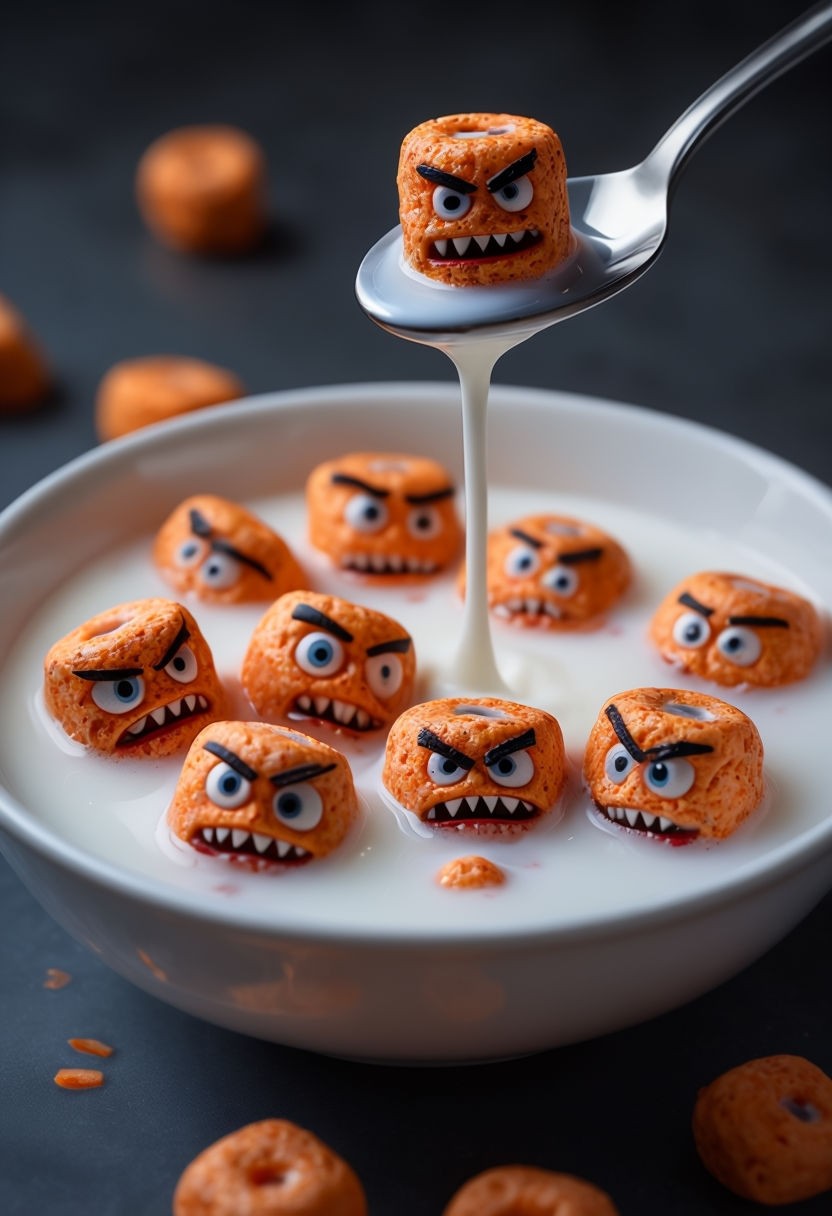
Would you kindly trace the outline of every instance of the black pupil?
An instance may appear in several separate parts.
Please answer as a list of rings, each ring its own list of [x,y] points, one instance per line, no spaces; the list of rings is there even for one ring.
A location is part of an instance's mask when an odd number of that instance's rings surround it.
[[[240,779],[236,773],[227,773],[222,778],[220,784],[221,792],[226,795],[231,795],[237,792],[240,787]]]
[[[134,696],[136,689],[133,681],[128,679],[123,679],[117,682],[116,689],[117,696],[124,700],[128,700]]]
[[[628,766],[628,758],[624,755],[619,755],[615,758],[614,765],[615,770],[620,773],[625,771]]]
[[[320,643],[313,649],[312,654],[313,661],[320,665],[326,664],[330,657],[330,647],[325,643]]]
[[[692,623],[685,629],[684,636],[687,641],[694,642],[700,638],[701,634],[701,627],[699,623]]]
[[[566,590],[569,585],[569,579],[567,575],[562,574],[557,577],[555,585],[558,590]]]
[[[503,775],[508,775],[513,772],[515,765],[514,760],[509,757],[507,757],[500,760],[496,766],[498,772]]]
[[[445,197],[444,205],[446,210],[451,211],[457,210],[460,207],[462,200],[461,196],[454,194],[450,194]]]
[[[376,521],[379,517],[380,513],[378,505],[371,503],[364,508],[364,518],[368,521]]]
[[[295,793],[285,793],[280,796],[278,805],[282,815],[286,817],[296,817],[300,812],[302,808],[302,803],[300,797]]]
[[[726,649],[735,652],[742,648],[742,638],[736,635],[728,637],[726,644]]]
[[[655,780],[659,782],[665,782],[668,776],[668,770],[666,765],[662,762],[655,762],[652,767],[652,772]]]
[[[417,530],[428,530],[431,525],[430,515],[424,514],[417,517],[415,522]]]
[[[392,673],[391,668],[387,663],[380,669],[380,673],[382,681],[385,682],[389,680]]]
[[[529,554],[523,554],[518,561],[518,569],[521,571],[526,571],[532,566],[533,562],[532,556]]]
[[[516,183],[512,183],[504,186],[502,193],[504,198],[508,200],[516,198],[518,193],[518,187]]]
[[[457,771],[457,766],[454,761],[449,758],[444,758],[440,767],[442,772],[449,775]]]
[[[181,672],[186,669],[186,659],[182,655],[174,657],[171,664],[176,671]]]

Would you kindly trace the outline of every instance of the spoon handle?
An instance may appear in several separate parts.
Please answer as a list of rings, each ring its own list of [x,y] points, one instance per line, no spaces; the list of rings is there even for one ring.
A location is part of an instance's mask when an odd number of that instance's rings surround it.
[[[713,84],[682,114],[659,141],[643,163],[653,172],[662,176],[669,187],[691,155],[717,127],[761,89],[832,38],[832,3],[821,3],[810,9],[771,38]]]

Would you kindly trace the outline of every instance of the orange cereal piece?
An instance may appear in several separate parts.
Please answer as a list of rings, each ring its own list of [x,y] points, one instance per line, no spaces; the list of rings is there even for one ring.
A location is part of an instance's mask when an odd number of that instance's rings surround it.
[[[50,376],[35,340],[21,315],[6,298],[0,295],[0,411],[15,411],[25,409],[37,404],[46,396],[51,386]]]
[[[367,1202],[362,1184],[350,1166],[312,1133],[286,1120],[268,1119],[247,1125],[215,1142],[196,1157],[181,1174],[173,1199],[173,1216],[281,1216],[367,1216]]]
[[[72,976],[67,972],[57,968],[47,968],[47,977],[43,984],[44,988],[52,990],[58,990],[68,985],[72,980]]]
[[[693,1134],[697,1150],[705,1168],[733,1193],[765,1205],[789,1204],[813,1197],[832,1189],[832,1079],[805,1058],[791,1055],[776,1055],[749,1061],[721,1075],[698,1093],[693,1114]]]
[[[148,227],[165,243],[178,250],[195,253],[229,255],[247,252],[260,242],[267,226],[266,177],[265,157],[258,143],[246,132],[228,125],[195,125],[172,130],[152,143],[140,160],[136,177],[136,192],[139,209]]]
[[[104,1075],[100,1070],[73,1068],[63,1068],[56,1073],[54,1079],[55,1084],[62,1088],[74,1090],[79,1090],[99,1087],[104,1084]]]
[[[114,1048],[94,1038],[75,1037],[68,1040],[69,1045],[75,1050],[81,1053],[94,1055],[104,1058],[111,1056],[114,1052]]]
[[[514,1165],[493,1168],[476,1175],[458,1190],[444,1210],[443,1216],[618,1216],[618,1210],[605,1192],[580,1178],[535,1167]]]
[[[454,859],[443,866],[438,873],[437,880],[441,887],[451,889],[478,889],[501,886],[507,881],[505,871],[495,863],[484,857],[472,855]]]
[[[86,621],[52,646],[44,659],[44,696],[47,709],[71,738],[110,756],[159,758],[185,750],[203,726],[225,714],[225,694],[214,667],[212,653],[193,616],[184,606],[166,599],[152,598],[118,605]]]
[[[243,384],[235,374],[223,368],[195,358],[161,355],[143,357],[119,362],[110,369],[101,380],[95,401],[95,424],[99,438],[103,441],[115,439],[141,428],[179,415],[240,398],[246,392]]]
[[[755,724],[738,708],[707,694],[679,689],[638,688],[614,695],[601,709],[589,737],[584,758],[584,779],[599,814],[620,828],[675,845],[688,844],[700,837],[721,840],[733,833],[760,803],[764,791],[762,742]]]
[[[508,114],[464,113],[428,120],[411,131],[402,143],[397,177],[404,256],[412,268],[430,278],[454,286],[484,285],[537,278],[567,258],[573,247],[566,182],[566,166],[560,140],[551,128],[535,120]]]

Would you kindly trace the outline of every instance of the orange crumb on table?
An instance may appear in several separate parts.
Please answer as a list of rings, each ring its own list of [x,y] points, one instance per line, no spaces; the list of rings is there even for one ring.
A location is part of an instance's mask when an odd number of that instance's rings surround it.
[[[108,1057],[113,1054],[114,1048],[94,1038],[75,1037],[68,1040],[69,1045],[75,1050],[82,1053],[90,1054],[102,1057]]]
[[[29,408],[38,404],[47,396],[51,387],[51,378],[37,343],[24,319],[7,298],[0,294],[0,412],[12,412]]]
[[[446,864],[437,873],[437,881],[443,888],[470,889],[478,889],[503,885],[506,880],[506,874],[497,864],[484,857],[475,854],[454,859]]]
[[[112,440],[151,424],[162,422],[185,413],[234,400],[244,395],[245,387],[237,375],[227,369],[198,358],[164,354],[125,359],[113,365],[102,377],[97,390],[95,402],[95,426],[100,441]]]
[[[77,1090],[101,1087],[104,1083],[104,1075],[100,1070],[73,1068],[65,1068],[59,1070],[55,1075],[54,1080],[55,1084],[66,1089]]]
[[[52,990],[58,990],[68,985],[72,980],[72,976],[67,972],[57,968],[47,968],[47,977],[43,984],[44,988]]]

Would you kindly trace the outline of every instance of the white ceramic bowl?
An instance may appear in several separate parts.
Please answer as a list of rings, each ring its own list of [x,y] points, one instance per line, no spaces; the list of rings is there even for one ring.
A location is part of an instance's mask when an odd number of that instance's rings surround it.
[[[458,391],[451,385],[375,384],[279,393],[201,412],[94,450],[33,488],[0,518],[0,706],[4,728],[0,742],[0,844],[25,883],[53,916],[121,975],[182,1010],[245,1033],[321,1052],[386,1061],[463,1061],[511,1056],[598,1035],[671,1009],[730,977],[792,929],[832,883],[832,831],[818,717],[831,692],[827,659],[805,682],[784,691],[714,693],[741,705],[757,722],[766,745],[769,790],[765,810],[722,846],[676,850],[598,828],[586,811],[577,772],[587,731],[605,697],[628,686],[675,683],[644,639],[644,626],[658,598],[692,567],[734,565],[795,587],[822,605],[832,603],[832,492],[770,455],[713,431],[632,407],[540,391],[496,388],[489,413],[492,522],[551,502],[593,518],[625,541],[639,573],[635,588],[604,630],[567,639],[495,627],[496,654],[505,671],[537,678],[529,699],[553,709],[563,726],[574,772],[563,820],[499,854],[512,879],[497,894],[442,892],[431,879],[450,846],[408,836],[376,798],[374,760],[362,769],[369,824],[332,870],[281,877],[252,875],[240,898],[224,898],[216,859],[189,869],[158,846],[152,827],[166,806],[138,812],[107,849],[96,838],[118,763],[92,785],[90,820],[65,811],[85,758],[69,761],[38,713],[39,664],[51,625],[62,618],[67,627],[131,595],[133,575],[117,556],[147,543],[169,510],[189,494],[207,490],[249,502],[298,502],[306,474],[318,461],[351,450],[417,451],[436,456],[462,477]],[[115,592],[104,603],[77,572],[111,561]],[[450,578],[437,584],[447,642],[462,618]],[[434,632],[414,599],[414,636],[428,659]],[[21,763],[21,730],[43,744],[43,764]],[[309,558],[317,578],[334,585],[320,559]],[[296,516],[288,522],[296,548],[304,546]],[[345,598],[366,599],[356,582],[343,586]],[[488,851],[477,843],[454,842],[455,852]]]

